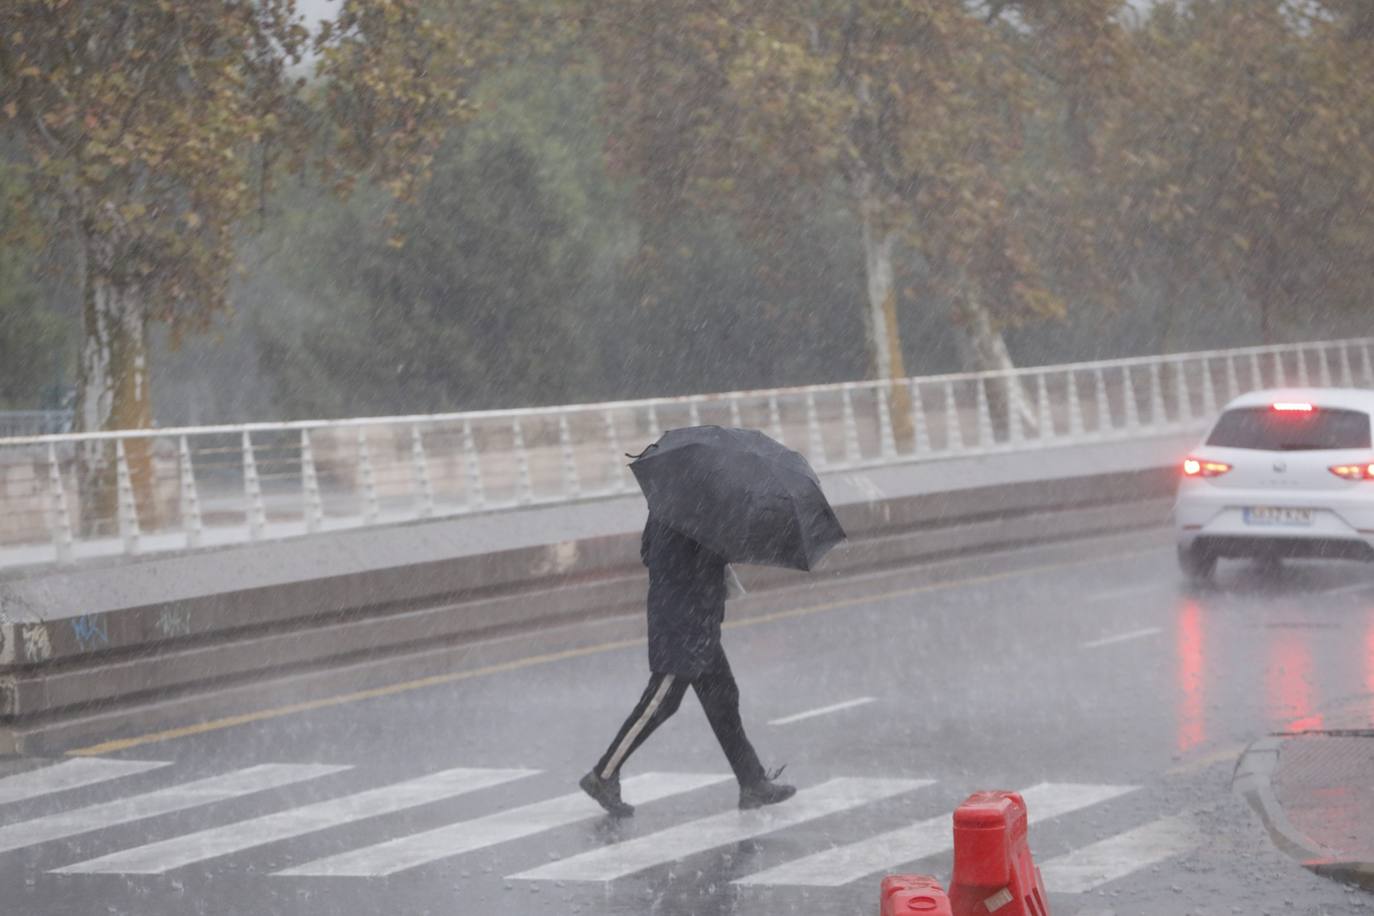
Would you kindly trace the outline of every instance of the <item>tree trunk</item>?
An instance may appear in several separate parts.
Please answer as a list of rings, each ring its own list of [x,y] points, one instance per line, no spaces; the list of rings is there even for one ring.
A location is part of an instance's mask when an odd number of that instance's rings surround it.
[[[964,318],[964,362],[966,371],[981,372],[1007,372],[1015,368],[1002,334],[994,326],[990,312],[975,294],[967,293],[960,307]],[[989,405],[995,422],[1004,430],[1013,411],[1019,415],[1026,426],[1033,430],[1038,428],[1038,419],[1027,398],[1018,378],[1012,376],[1006,386],[995,384],[988,385]]]
[[[89,240],[84,250],[83,333],[78,370],[78,386],[75,410],[75,431],[84,432],[148,428],[152,425],[148,385],[146,307],[139,290],[118,286],[112,279],[112,246]],[[114,442],[90,442],[78,452],[82,527],[89,535],[113,532],[119,504],[118,500]],[[153,524],[151,439],[126,439],[125,448],[141,524]]]
[[[896,293],[893,264],[896,233],[879,225],[879,204],[872,194],[865,193],[861,200],[862,238],[864,248],[868,302],[864,313],[867,344],[873,377],[877,379],[902,379],[906,377],[896,310]],[[899,444],[912,438],[910,393],[906,384],[894,384],[890,390],[889,402],[894,438]]]

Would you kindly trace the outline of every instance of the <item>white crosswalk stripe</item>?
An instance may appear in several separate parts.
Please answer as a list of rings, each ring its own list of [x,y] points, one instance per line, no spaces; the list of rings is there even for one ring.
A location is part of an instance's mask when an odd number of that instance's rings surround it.
[[[60,813],[0,826],[0,853],[167,814],[311,779],[348,769],[344,766],[315,765],[264,764],[163,789]]]
[[[534,770],[456,768],[395,784],[156,842],[54,870],[59,873],[159,874],[180,867],[275,842],[495,786],[538,773]]]
[[[791,861],[779,866],[739,879],[733,883],[748,885],[839,886],[897,866],[949,851],[952,847],[951,815],[946,814]],[[1136,787],[1045,783],[1026,790],[1022,793],[1032,823],[1055,817],[1109,800],[1132,791]]]
[[[215,809],[211,827],[175,836],[139,836],[140,845],[119,849],[120,829],[156,817],[234,799],[348,770],[349,766],[265,764],[145,791],[146,780],[130,781],[116,789],[134,793],[109,801],[0,825],[0,854],[97,831],[109,831],[115,852],[71,863],[71,854],[42,866],[70,876],[94,874],[159,875],[214,859],[230,859],[230,867],[241,867],[254,849],[328,830],[357,826],[357,839],[345,851],[274,872],[291,878],[385,877],[508,843],[512,878],[524,881],[612,882],[758,837],[776,833],[792,859],[735,879],[738,890],[784,886],[819,888],[842,886],[952,851],[952,823],[948,812],[827,849],[825,841],[788,831],[819,818],[846,816],[860,808],[936,784],[930,779],[837,778],[806,788],[785,804],[750,812],[730,809],[608,845],[599,845],[530,867],[530,847],[515,842],[605,816],[599,807],[579,791],[492,810],[492,798],[477,798],[473,804],[491,812],[417,832],[397,834],[392,821],[369,820],[525,779],[541,772],[533,769],[457,767],[243,819]],[[1129,816],[1120,833],[1094,829],[1085,844],[1040,864],[1047,889],[1057,895],[1085,894],[1200,847],[1203,835],[1195,816],[1187,812],[1143,823]],[[160,770],[169,782],[175,769],[168,762],[79,758],[0,778],[0,804],[34,799]],[[1023,791],[1032,824],[1074,814],[1139,790],[1136,786],[1042,782]],[[726,774],[646,773],[624,780],[626,800],[646,805],[731,780]],[[513,793],[529,795],[534,783],[520,784]],[[43,854],[61,856],[62,846]]]
[[[1201,845],[1202,837],[1192,816],[1182,815],[1157,820],[1050,860],[1040,866],[1046,890],[1055,893],[1084,893],[1138,870],[1188,852]]]
[[[838,778],[800,792],[790,801],[777,807],[751,811],[734,811],[694,821],[662,831],[565,859],[513,876],[518,879],[539,880],[609,881],[698,853],[772,832],[930,785],[930,780]]]
[[[34,770],[0,778],[0,804],[16,802],[92,785],[165,767],[169,762],[94,758],[74,758]]]
[[[277,874],[300,876],[385,876],[450,857],[554,829],[601,815],[602,809],[583,793],[579,792],[355,850],[282,871]],[[676,773],[650,773],[627,779],[621,787],[626,799],[638,803],[647,803],[724,781],[728,776]]]

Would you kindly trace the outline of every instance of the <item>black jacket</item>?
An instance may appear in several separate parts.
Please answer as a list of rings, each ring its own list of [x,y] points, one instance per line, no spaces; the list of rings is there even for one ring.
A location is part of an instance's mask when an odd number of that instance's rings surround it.
[[[694,679],[706,670],[720,650],[720,637],[726,598],[725,571],[726,561],[697,542],[659,523],[651,515],[642,536],[641,557],[650,574],[647,605],[649,662],[652,672]]]

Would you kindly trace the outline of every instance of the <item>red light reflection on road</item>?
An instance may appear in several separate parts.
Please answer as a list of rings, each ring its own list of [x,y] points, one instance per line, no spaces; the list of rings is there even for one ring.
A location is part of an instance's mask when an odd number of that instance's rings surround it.
[[[1187,600],[1180,604],[1177,633],[1178,681],[1180,696],[1177,742],[1179,753],[1188,751],[1203,743],[1206,739],[1205,716],[1205,676],[1204,643],[1200,609],[1195,601]]]
[[[1364,660],[1365,668],[1365,686],[1369,696],[1369,715],[1372,722],[1374,722],[1374,620],[1371,620],[1370,624],[1366,631]]]
[[[1276,630],[1270,646],[1270,662],[1266,669],[1266,685],[1270,717],[1285,731],[1297,731],[1323,728],[1323,717],[1315,712],[1311,649],[1306,632],[1293,630]]]

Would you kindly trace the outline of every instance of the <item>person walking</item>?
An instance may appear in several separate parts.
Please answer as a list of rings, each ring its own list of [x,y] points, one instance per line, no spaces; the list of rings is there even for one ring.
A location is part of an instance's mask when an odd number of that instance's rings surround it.
[[[713,731],[740,785],[739,808],[749,809],[782,802],[794,795],[796,788],[776,781],[782,771],[766,772],[744,731],[739,709],[740,693],[721,643],[721,630],[727,594],[727,563],[724,558],[659,521],[651,513],[641,539],[641,558],[650,575],[647,606],[650,677],[645,691],[594,768],[581,779],[579,786],[614,817],[630,817],[635,809],[621,798],[619,773],[627,760],[661,724],[676,712],[689,686],[696,692]]]

